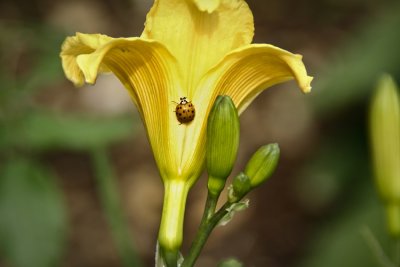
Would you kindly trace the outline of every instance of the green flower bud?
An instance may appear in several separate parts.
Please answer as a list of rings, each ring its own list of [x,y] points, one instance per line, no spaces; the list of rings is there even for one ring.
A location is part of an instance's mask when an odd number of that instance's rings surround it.
[[[245,196],[251,189],[251,183],[250,179],[247,175],[242,172],[241,171],[233,180],[232,185],[229,189],[228,194],[228,199],[230,203],[232,203],[236,202]]]
[[[225,181],[231,172],[236,159],[239,142],[239,135],[240,131],[238,113],[234,104],[229,96],[218,96],[211,110],[208,118],[207,131],[206,154],[206,159],[207,171],[209,175],[208,188],[210,193],[215,196],[219,195],[225,185]]]
[[[263,146],[256,151],[251,158],[247,164],[244,172],[250,179],[251,187],[253,188],[258,186],[268,179],[272,174],[275,170],[279,159],[280,152],[278,144],[274,143],[275,144],[270,144]]]
[[[378,189],[379,193],[385,204],[386,208],[390,234],[394,236],[400,236],[400,144],[400,100],[397,87],[391,76],[386,74],[379,80],[376,92],[372,100],[370,112],[370,124],[371,144],[375,175],[375,182]]]

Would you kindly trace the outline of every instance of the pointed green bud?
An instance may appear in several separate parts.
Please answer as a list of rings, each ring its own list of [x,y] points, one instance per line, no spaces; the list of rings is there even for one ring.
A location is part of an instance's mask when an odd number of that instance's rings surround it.
[[[390,75],[386,74],[381,77],[378,83],[375,95],[373,96],[370,111],[370,125],[371,145],[375,176],[375,183],[380,195],[386,206],[389,229],[390,234],[394,236],[400,236],[400,156],[400,98],[396,84]]]
[[[236,202],[243,198],[251,189],[251,183],[250,179],[247,175],[242,172],[241,172],[233,179],[232,186],[231,185],[228,191],[228,200],[231,204],[232,203]]]
[[[213,196],[218,196],[223,189],[227,178],[231,172],[236,159],[239,142],[240,127],[237,109],[229,96],[218,96],[211,110],[208,118],[207,131],[206,154],[206,159],[207,171],[209,175],[208,186],[209,191]]]
[[[279,159],[280,151],[278,144],[274,143],[275,144],[270,144],[263,146],[256,151],[251,158],[247,164],[244,172],[250,179],[251,187],[253,188],[258,186],[268,179],[272,174],[275,170]]]

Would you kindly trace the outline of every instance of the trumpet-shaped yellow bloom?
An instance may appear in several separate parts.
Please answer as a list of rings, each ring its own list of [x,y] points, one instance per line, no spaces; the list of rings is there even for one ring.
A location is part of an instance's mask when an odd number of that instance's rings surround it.
[[[93,84],[100,73],[113,72],[126,87],[138,109],[146,128],[155,159],[166,188],[164,207],[159,239],[161,246],[179,247],[182,238],[181,234],[184,209],[187,192],[202,172],[205,158],[205,139],[207,116],[217,95],[230,95],[240,114],[261,91],[275,84],[294,79],[303,92],[309,92],[312,77],[308,76],[300,56],[268,44],[251,44],[254,31],[253,17],[250,9],[244,0],[156,0],[147,17],[145,27],[141,37],[125,38],[112,38],[104,35],[79,33],[66,39],[62,47],[61,57],[65,74],[75,85],[79,86],[85,83]],[[174,102],[179,102],[180,97],[185,97],[194,104],[196,111],[195,119],[189,123],[181,124],[177,121]]]

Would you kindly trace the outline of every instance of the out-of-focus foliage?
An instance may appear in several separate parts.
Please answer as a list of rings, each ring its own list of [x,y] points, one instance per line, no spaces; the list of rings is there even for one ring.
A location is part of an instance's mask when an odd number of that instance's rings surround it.
[[[363,234],[364,227],[370,228],[373,234],[379,237],[379,241],[384,244],[385,251],[390,251],[389,241],[385,232],[384,212],[371,186],[361,184],[353,191],[357,191],[350,202],[344,204],[346,206],[334,215],[328,215],[324,221],[324,225],[312,244],[308,249],[309,257],[299,266],[304,267],[315,267],[319,266],[334,267],[340,266],[347,267],[363,266],[364,267],[376,267],[378,259],[376,258]]]
[[[94,149],[92,152],[92,159],[99,190],[104,210],[116,244],[121,258],[125,266],[130,267],[140,267],[142,265],[132,245],[132,239],[126,219],[121,209],[120,197],[118,193],[116,182],[116,178],[106,153],[106,149]]]
[[[6,107],[10,107],[11,104],[15,104],[17,98],[19,103],[31,100],[30,99],[32,91],[39,90],[57,80],[63,77],[58,55],[60,43],[63,39],[63,33],[42,25],[31,26],[0,24],[0,51],[3,51],[0,55],[0,79],[1,83],[0,98],[0,111]]]
[[[359,133],[363,123],[362,118],[357,122],[351,121],[342,122],[341,127],[347,130],[336,130],[332,129],[331,133],[325,137],[312,161],[307,164],[302,173],[300,183],[298,187],[304,203],[311,211],[323,209],[335,204],[346,206],[361,190],[359,185],[364,185],[369,182],[370,172],[366,133]]]
[[[387,72],[397,76],[400,74],[400,53],[397,52],[400,45],[400,36],[399,32],[400,22],[400,5],[397,3],[390,6],[380,13],[376,18],[372,19],[364,25],[358,34],[351,36],[349,40],[340,47],[337,48],[332,56],[332,61],[328,63],[315,80],[313,85],[314,91],[311,97],[312,103],[318,115],[327,115],[341,110],[355,103],[365,102],[369,96],[374,84],[376,80],[382,73]]]
[[[32,98],[38,90],[50,85],[63,76],[59,56],[60,45],[64,35],[46,27],[27,28],[14,26],[10,28],[0,28],[0,37],[0,45],[2,50],[10,52],[0,57],[1,65],[4,69],[0,78],[2,88],[0,95],[0,121],[3,127],[0,128],[0,146],[8,148],[12,147],[20,149],[25,148],[39,150],[53,148],[76,149],[82,150],[107,145],[126,137],[133,133],[136,120],[127,116],[107,118],[95,118],[82,114],[57,114],[45,110],[32,102]],[[19,70],[20,61],[30,61],[32,65],[24,66],[28,63],[21,64],[27,69]],[[4,62],[11,62],[14,64],[8,64]]]
[[[83,115],[67,115],[47,113],[42,111],[34,111],[25,115],[12,125],[16,128],[0,130],[0,147],[13,147],[29,149],[38,151],[48,149],[60,149],[89,150],[98,147],[104,147],[109,144],[127,137],[133,133],[135,129],[135,120],[130,116],[125,116],[105,118],[93,118]]]
[[[62,195],[55,182],[55,178],[51,173],[38,164],[28,160],[17,158],[11,158],[0,168],[0,246],[2,254],[5,254],[6,260],[10,262],[10,266],[27,267],[42,267],[53,266],[58,263],[63,254],[65,238],[66,222],[65,213],[63,205]]]
[[[51,150],[77,150],[81,152],[92,153],[93,149],[106,147],[134,134],[138,119],[127,115],[104,118],[69,112],[64,114],[60,111],[56,113],[32,100],[43,89],[61,80],[63,76],[58,54],[64,34],[48,27],[39,25],[28,27],[18,25],[0,26],[0,50],[8,53],[0,53],[0,176],[0,255],[9,266],[20,267],[43,267],[58,266],[64,253],[67,224],[63,199],[54,177],[46,164],[37,159],[45,152]],[[121,215],[112,223],[121,224],[118,220],[122,220]],[[127,263],[126,266],[136,266],[136,263]],[[120,249],[122,250],[131,245],[127,244]],[[123,237],[123,230],[118,234]],[[119,208],[114,204],[114,210]],[[103,166],[104,169],[112,166]]]
[[[389,255],[392,249],[385,230],[384,211],[378,200],[373,184],[368,147],[367,107],[377,79],[382,73],[387,71],[398,77],[400,76],[400,55],[397,50],[400,45],[400,6],[395,4],[367,23],[360,32],[336,51],[334,59],[326,67],[314,84],[315,93],[311,98],[311,103],[314,108],[316,116],[321,120],[321,144],[314,157],[307,165],[304,175],[305,179],[300,183],[304,203],[311,209],[323,207],[328,210],[323,218],[321,230],[316,232],[307,251],[307,255],[299,266],[312,267],[322,266],[331,267],[378,266],[377,259],[366,239],[361,233],[363,228],[368,227]]]

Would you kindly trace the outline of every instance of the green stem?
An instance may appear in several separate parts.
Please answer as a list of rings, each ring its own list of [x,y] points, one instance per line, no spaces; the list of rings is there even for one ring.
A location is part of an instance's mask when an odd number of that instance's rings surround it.
[[[201,222],[201,224],[206,222],[208,220],[214,215],[218,199],[219,196],[214,196],[210,194],[208,194],[207,198],[204,213]]]
[[[212,196],[211,194],[208,194],[207,201],[205,207],[204,214],[203,212],[203,217],[200,224],[199,229],[190,248],[189,253],[182,264],[182,267],[192,267],[197,259],[209,236],[220,220],[228,213],[227,208],[232,204],[226,203],[219,209],[217,213],[213,214],[215,210],[215,207],[217,202],[217,198]]]
[[[122,210],[118,190],[115,181],[116,180],[107,155],[105,148],[99,148],[93,150],[91,154],[93,165],[98,186],[98,190],[100,197],[111,232],[119,254],[123,262],[124,266],[131,267],[135,267],[142,266],[132,244],[131,234],[126,223]]]
[[[183,239],[183,225],[185,208],[187,195],[190,187],[186,181],[177,179],[178,180],[168,180],[164,181],[164,187],[165,189],[162,215],[158,239],[161,253],[167,266],[170,267],[176,267],[179,256],[179,252]]]

